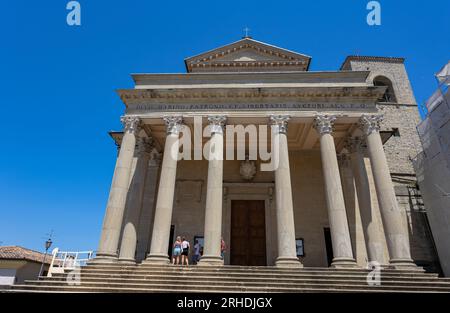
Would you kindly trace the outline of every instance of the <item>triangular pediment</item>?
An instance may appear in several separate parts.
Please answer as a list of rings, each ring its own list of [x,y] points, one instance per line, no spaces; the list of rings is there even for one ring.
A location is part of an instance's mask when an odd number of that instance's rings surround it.
[[[254,40],[250,38],[245,38],[241,40],[186,59],[185,61],[188,72],[255,72],[278,71],[307,71],[310,63],[311,57]]]
[[[226,54],[215,59],[216,62],[229,61],[241,62],[252,61],[286,61],[283,57],[268,53],[258,50],[253,47],[249,47],[247,48],[243,48]]]

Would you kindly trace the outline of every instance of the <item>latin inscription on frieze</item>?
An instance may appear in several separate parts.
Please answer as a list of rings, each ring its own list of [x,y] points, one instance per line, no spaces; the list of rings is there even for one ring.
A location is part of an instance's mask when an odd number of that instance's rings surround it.
[[[262,104],[242,103],[237,104],[228,103],[224,104],[139,104],[129,105],[127,112],[136,112],[134,113],[143,112],[169,112],[212,111],[216,110],[225,111],[257,110],[265,111],[266,110],[325,110],[364,110],[374,108],[374,105],[368,104],[336,103],[296,103],[286,104],[266,103]]]

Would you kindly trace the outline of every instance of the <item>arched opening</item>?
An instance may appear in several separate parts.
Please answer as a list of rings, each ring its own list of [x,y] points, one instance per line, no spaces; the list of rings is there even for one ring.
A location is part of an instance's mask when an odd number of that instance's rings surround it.
[[[386,91],[383,96],[378,100],[381,102],[390,102],[395,103],[397,102],[395,94],[391,80],[383,76],[378,76],[374,78],[373,82],[374,86],[385,86],[387,87]]]

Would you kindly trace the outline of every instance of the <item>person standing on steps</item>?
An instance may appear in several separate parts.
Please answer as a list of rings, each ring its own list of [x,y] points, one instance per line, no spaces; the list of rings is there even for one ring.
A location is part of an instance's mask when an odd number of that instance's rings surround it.
[[[226,251],[226,245],[224,240],[222,236],[221,239],[221,254],[222,260],[224,260],[224,256]]]
[[[194,247],[194,248],[193,263],[194,264],[196,265],[200,259],[200,244],[198,240],[195,240]]]
[[[189,241],[188,242],[184,236],[182,239],[182,246],[181,263],[183,266],[186,260],[186,265],[189,266],[188,256],[189,254],[189,250],[190,246]]]
[[[180,264],[180,256],[182,252],[182,244],[181,237],[179,236],[177,236],[176,240],[173,245],[173,256],[172,261],[173,265],[178,264]]]

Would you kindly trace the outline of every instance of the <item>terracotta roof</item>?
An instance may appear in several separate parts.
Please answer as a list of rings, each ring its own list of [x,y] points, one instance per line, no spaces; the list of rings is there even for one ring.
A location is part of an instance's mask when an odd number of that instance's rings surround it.
[[[0,246],[0,260],[26,260],[35,262],[42,263],[44,257],[44,253],[28,249],[18,246]],[[51,254],[48,254],[45,261],[46,264],[50,264],[52,258]]]

